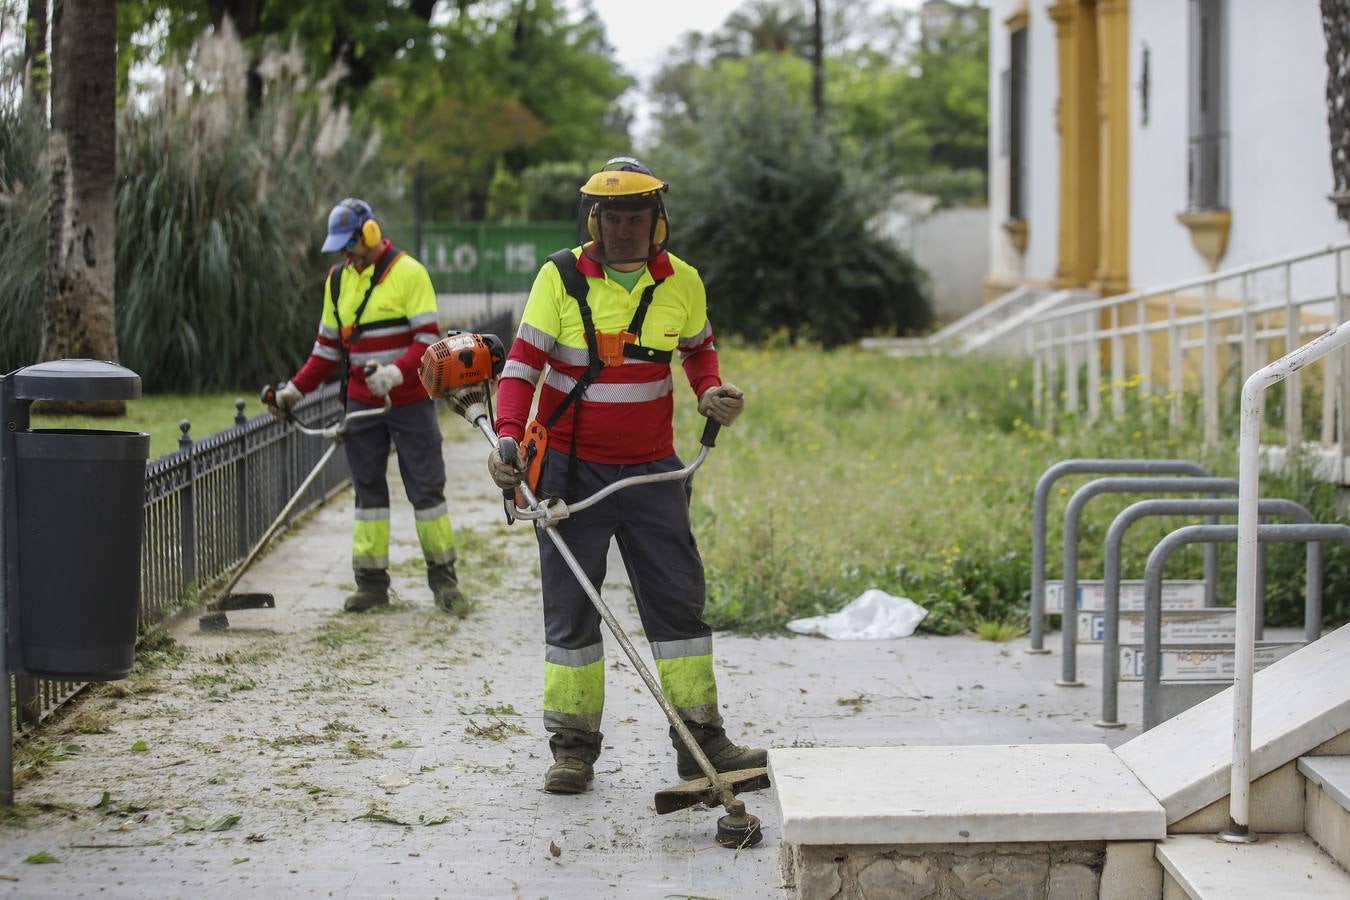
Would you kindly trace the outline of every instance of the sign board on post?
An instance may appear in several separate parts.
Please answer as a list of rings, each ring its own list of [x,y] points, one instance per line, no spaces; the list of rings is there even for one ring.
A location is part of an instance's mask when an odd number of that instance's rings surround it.
[[[428,270],[437,293],[487,293],[526,292],[549,254],[561,248],[574,246],[578,243],[575,223],[563,222],[541,222],[517,224],[462,223],[426,223],[423,228],[423,246],[420,258]]]
[[[1162,606],[1164,610],[1204,608],[1205,599],[1205,583],[1201,580],[1167,580],[1162,583]],[[1100,611],[1104,610],[1105,584],[1100,580],[1079,580],[1076,598],[1077,610]],[[1123,611],[1144,609],[1144,582],[1140,580],[1125,580],[1120,583],[1119,608]],[[1062,614],[1064,609],[1064,596],[1063,581],[1051,580],[1045,584],[1045,613],[1050,614]]]

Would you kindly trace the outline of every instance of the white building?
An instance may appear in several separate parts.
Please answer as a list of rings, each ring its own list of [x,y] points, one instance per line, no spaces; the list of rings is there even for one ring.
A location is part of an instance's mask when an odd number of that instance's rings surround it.
[[[1347,226],[1337,218],[1328,118],[1326,44],[1317,0],[992,0],[990,20],[990,269],[985,285],[987,298],[1016,286],[1093,288],[1105,294],[1148,288],[1346,240]]]

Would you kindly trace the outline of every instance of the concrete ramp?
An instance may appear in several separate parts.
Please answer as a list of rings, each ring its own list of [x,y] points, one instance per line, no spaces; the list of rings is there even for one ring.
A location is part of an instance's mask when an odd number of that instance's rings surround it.
[[[1253,701],[1252,776],[1257,779],[1350,729],[1350,681],[1342,677],[1350,668],[1350,626],[1345,626],[1260,671],[1255,676]],[[1228,689],[1116,748],[1116,755],[1132,770],[1165,808],[1169,826],[1229,795],[1232,748],[1232,688]]]

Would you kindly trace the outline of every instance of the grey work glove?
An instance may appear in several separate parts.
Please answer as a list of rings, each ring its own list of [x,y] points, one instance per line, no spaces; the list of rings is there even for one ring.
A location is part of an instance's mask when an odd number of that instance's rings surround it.
[[[744,392],[729,383],[707,389],[699,398],[698,409],[700,414],[712,419],[722,426],[730,426],[741,413],[745,407]]]
[[[285,420],[287,412],[291,410],[304,396],[302,391],[289,380],[283,386],[275,391],[274,396],[275,404],[268,407],[270,411],[278,420]]]
[[[366,385],[373,395],[379,398],[384,398],[395,388],[403,384],[404,378],[402,371],[394,364],[381,364],[364,377]]]
[[[519,465],[519,460],[514,464],[506,462],[501,456],[496,448],[490,451],[488,459],[488,471],[495,484],[502,490],[511,490],[518,486],[523,479],[524,471]]]

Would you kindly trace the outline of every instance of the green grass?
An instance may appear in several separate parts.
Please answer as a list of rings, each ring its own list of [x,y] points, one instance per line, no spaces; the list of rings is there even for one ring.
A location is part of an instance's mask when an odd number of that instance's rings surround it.
[[[910,598],[930,610],[921,628],[940,633],[975,631],[983,621],[1025,628],[1029,581],[1031,498],[1036,479],[1052,463],[1074,457],[1165,457],[1197,460],[1216,475],[1234,475],[1236,447],[1225,443],[1207,452],[1193,429],[1169,435],[1165,412],[1149,416],[1136,394],[1124,420],[1094,425],[1061,418],[1057,434],[1032,425],[1028,363],[993,359],[891,358],[848,349],[826,353],[812,346],[747,348],[720,345],[723,377],[747,391],[747,413],[724,432],[695,486],[692,513],[709,583],[708,619],[715,626],[751,632],[778,630],[787,619],[833,611],[871,586]],[[1269,624],[1301,623],[1302,548],[1291,545],[1270,549]],[[1079,577],[1100,577],[1104,533],[1116,514],[1140,495],[1108,495],[1092,500],[1082,523]],[[1304,477],[1262,477],[1263,496],[1286,496],[1304,503],[1325,522],[1334,520],[1335,489]],[[1200,520],[1149,518],[1131,528],[1125,548],[1123,577],[1140,578],[1148,550],[1168,531]],[[1327,618],[1337,622],[1350,618],[1350,554],[1338,546],[1327,550]],[[1053,574],[1061,566],[1062,518],[1069,494],[1092,476],[1061,480],[1050,507],[1048,567]],[[679,396],[676,436],[684,458],[693,458],[700,426],[688,396]],[[1202,551],[1194,547],[1175,556],[1168,577],[1200,577]],[[1233,553],[1221,553],[1220,597],[1232,597]]]
[[[1016,638],[1025,633],[1026,629],[1017,624],[994,620],[984,620],[976,623],[973,633],[979,639],[1000,643]]]
[[[30,424],[34,428],[91,429],[147,432],[151,438],[150,459],[178,450],[178,441],[181,435],[180,422],[187,419],[190,423],[190,435],[195,441],[234,425],[236,399],[245,399],[244,413],[247,418],[257,415],[264,410],[257,399],[257,388],[237,391],[195,395],[175,394],[155,394],[128,401],[126,416],[115,418],[77,416],[33,415]]]

